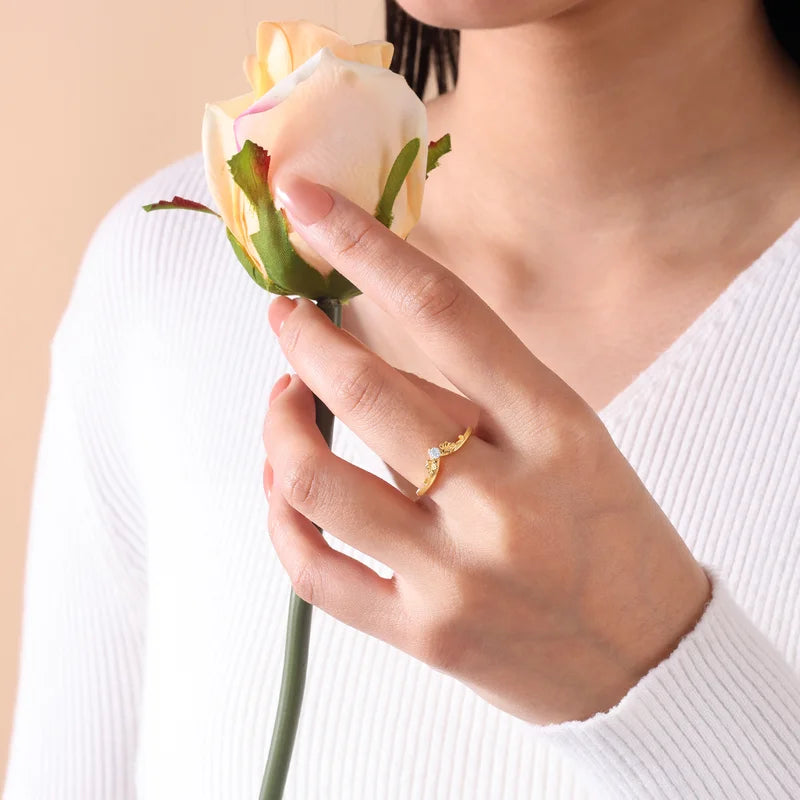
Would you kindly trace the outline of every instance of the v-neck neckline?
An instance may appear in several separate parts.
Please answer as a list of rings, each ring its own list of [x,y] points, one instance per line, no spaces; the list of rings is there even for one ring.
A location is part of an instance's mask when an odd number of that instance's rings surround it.
[[[630,411],[631,405],[657,388],[663,376],[671,372],[673,365],[681,363],[693,349],[704,345],[719,322],[726,319],[743,297],[751,293],[770,273],[783,250],[800,235],[800,216],[756,258],[750,265],[740,272],[706,308],[662,351],[600,410],[596,412],[605,425],[609,425],[621,420]]]
[[[761,284],[788,258],[790,249],[800,238],[800,217],[799,217],[748,266],[735,277],[723,290],[690,324],[680,335],[597,413],[605,425],[612,429],[629,417],[633,407],[642,402],[659,387],[676,366],[682,363],[698,348],[706,344],[719,323],[726,319],[746,297]],[[380,457],[351,432],[351,436],[358,440],[353,446],[362,450],[373,471],[396,488],[398,488],[390,469]]]

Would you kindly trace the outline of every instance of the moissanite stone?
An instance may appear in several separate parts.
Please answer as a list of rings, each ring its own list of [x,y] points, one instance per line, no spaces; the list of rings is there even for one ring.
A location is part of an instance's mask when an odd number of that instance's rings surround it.
[[[431,447],[428,452],[430,458],[435,459],[441,457],[441,450],[437,447]]]

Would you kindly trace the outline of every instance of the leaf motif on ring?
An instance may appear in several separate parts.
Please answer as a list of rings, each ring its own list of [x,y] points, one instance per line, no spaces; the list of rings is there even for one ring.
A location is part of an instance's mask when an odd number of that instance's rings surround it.
[[[456,451],[466,442],[472,432],[472,429],[470,425],[463,434],[460,434],[455,442],[443,442],[437,447],[430,448],[428,452],[428,458],[425,465],[426,475],[423,484],[417,489],[416,494],[419,496],[423,495],[432,484],[439,470],[439,461],[441,457]]]

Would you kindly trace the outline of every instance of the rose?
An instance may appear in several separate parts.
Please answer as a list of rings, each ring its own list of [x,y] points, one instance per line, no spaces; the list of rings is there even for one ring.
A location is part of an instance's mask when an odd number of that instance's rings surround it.
[[[258,285],[271,292],[344,302],[361,291],[297,236],[280,203],[273,198],[272,186],[280,173],[292,173],[322,181],[368,211],[400,237],[405,239],[420,217],[425,178],[450,148],[449,133],[421,148],[427,134],[426,107],[401,76],[389,70],[394,45],[381,40],[352,45],[331,29],[301,20],[280,23],[260,22],[257,35],[257,53],[246,56],[243,68],[253,90],[230,100],[206,104],[202,129],[203,155],[208,187],[221,213],[195,201],[177,196],[143,206],[146,211],[174,208],[210,213],[225,221],[227,237],[239,261]]]
[[[202,130],[203,155],[208,184],[237,254],[254,278],[253,265],[267,282],[277,284],[285,293],[346,295],[359,293],[296,234],[283,213],[279,216],[293,254],[273,238],[258,245],[251,237],[264,227],[257,205],[239,183],[240,173],[255,170],[268,185],[269,195],[260,200],[280,212],[281,206],[271,187],[281,173],[294,173],[329,185],[372,213],[378,207],[397,156],[413,140],[417,140],[417,152],[406,151],[406,161],[413,157],[398,186],[386,221],[391,230],[404,239],[419,219],[428,164],[427,153],[418,143],[427,141],[426,107],[402,76],[388,69],[394,45],[379,41],[351,45],[332,30],[302,20],[282,23],[262,22],[258,25],[257,54],[245,57],[244,69],[253,90],[230,100],[206,104]],[[261,163],[230,163],[249,140],[270,155],[255,149],[245,156]]]

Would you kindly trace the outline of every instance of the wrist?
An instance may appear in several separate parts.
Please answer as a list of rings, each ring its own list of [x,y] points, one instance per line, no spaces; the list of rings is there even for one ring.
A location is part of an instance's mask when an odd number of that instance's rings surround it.
[[[678,558],[657,560],[658,567],[645,571],[646,581],[636,581],[643,591],[631,593],[629,606],[618,607],[612,614],[607,607],[604,614],[605,628],[588,637],[581,673],[591,677],[576,697],[569,719],[584,720],[596,714],[610,710],[651,670],[668,658],[684,637],[692,631],[702,617],[711,599],[712,584],[706,571],[683,546]]]

